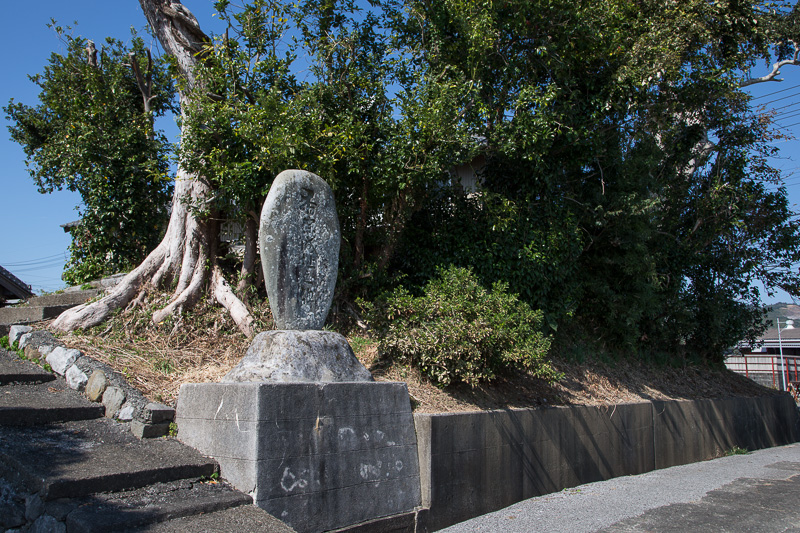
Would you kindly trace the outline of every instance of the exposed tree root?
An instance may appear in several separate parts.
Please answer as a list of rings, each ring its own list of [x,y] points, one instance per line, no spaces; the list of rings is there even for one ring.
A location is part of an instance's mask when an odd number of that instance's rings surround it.
[[[162,286],[177,277],[178,282],[170,302],[152,315],[154,323],[159,323],[172,314],[179,314],[195,305],[202,295],[207,285],[216,300],[228,310],[240,330],[250,338],[253,334],[253,318],[245,305],[232,291],[216,261],[214,244],[218,238],[218,226],[200,221],[195,215],[192,207],[202,206],[210,191],[202,180],[188,178],[179,174],[174,195],[173,210],[165,237],[156,249],[135,269],[128,274],[109,294],[97,301],[70,309],[61,314],[52,324],[53,328],[64,331],[96,326],[106,320],[112,312],[125,307],[145,289],[147,285]]]

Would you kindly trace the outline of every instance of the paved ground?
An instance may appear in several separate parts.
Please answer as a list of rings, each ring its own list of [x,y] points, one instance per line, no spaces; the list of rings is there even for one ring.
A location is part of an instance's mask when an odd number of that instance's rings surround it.
[[[553,494],[530,499],[496,512],[470,520],[443,530],[449,533],[482,531],[487,532],[660,532],[710,531],[719,532],[800,532],[800,444],[785,446],[738,455],[585,485]]]

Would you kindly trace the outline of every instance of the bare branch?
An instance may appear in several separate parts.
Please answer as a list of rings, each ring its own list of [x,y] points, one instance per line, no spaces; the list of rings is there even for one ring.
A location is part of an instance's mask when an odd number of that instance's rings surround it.
[[[97,55],[97,50],[93,41],[89,40],[87,43],[86,52],[87,52],[88,64],[92,67],[98,68]]]
[[[150,103],[153,98],[152,91],[152,59],[150,51],[148,49],[148,67],[146,77],[141,71],[138,59],[134,52],[129,53],[129,60],[139,89],[143,98],[145,113],[149,113],[151,109]]]
[[[794,47],[794,51],[793,58],[780,61],[774,64],[771,72],[763,77],[753,78],[746,80],[740,84],[740,88],[746,87],[754,84],[772,81],[780,82],[785,80],[776,77],[780,74],[780,69],[786,66],[800,66],[800,51],[794,41],[790,41]]]

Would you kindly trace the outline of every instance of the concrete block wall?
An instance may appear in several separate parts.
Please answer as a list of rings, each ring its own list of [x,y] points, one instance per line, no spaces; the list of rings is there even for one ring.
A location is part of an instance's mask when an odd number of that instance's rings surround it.
[[[749,372],[748,378],[754,381],[758,384],[768,388],[781,388],[781,377],[779,373],[773,376],[773,373]]]
[[[502,508],[524,499],[561,490],[568,487],[713,458],[736,446],[752,450],[800,441],[800,419],[797,408],[788,395],[774,397],[626,404],[608,407],[574,407],[447,414],[415,414],[420,464],[422,506],[428,508],[428,527],[434,530]]]

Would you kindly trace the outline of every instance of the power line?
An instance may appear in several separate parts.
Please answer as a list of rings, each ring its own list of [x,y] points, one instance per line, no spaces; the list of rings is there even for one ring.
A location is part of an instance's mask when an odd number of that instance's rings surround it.
[[[3,266],[8,267],[21,267],[30,266],[43,263],[52,261],[56,259],[64,259],[65,254],[63,253],[53,255],[21,262],[9,263],[3,263]]]
[[[44,264],[40,266],[31,267],[25,268],[16,268],[12,273],[18,274],[44,270],[48,270],[54,268],[63,266],[63,262],[55,262],[57,263]]]
[[[796,117],[796,116],[800,115],[800,111],[798,111],[793,113],[779,117],[775,122],[779,126],[781,125],[777,123],[780,120],[784,120],[790,118]]]
[[[800,101],[796,101],[796,102],[785,105],[777,109],[775,108],[774,108],[769,111],[775,111],[776,115],[780,115],[780,114],[785,112],[789,109],[798,105],[800,105]]]
[[[765,106],[772,103],[790,98],[800,95],[800,92],[796,93],[794,93],[790,95],[772,100],[759,105]]]
[[[788,125],[782,126],[778,126],[781,128],[789,128],[798,125],[800,125],[800,122],[796,122],[796,123]]]
[[[774,95],[775,94],[781,93],[792,89],[800,87],[800,84],[794,86],[783,89],[769,93],[762,95],[757,97],[751,98],[751,101],[757,100]]]

